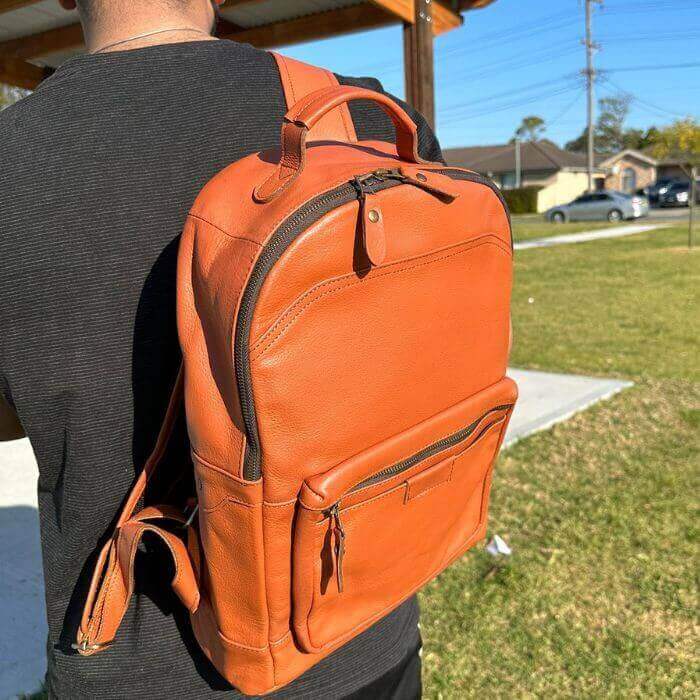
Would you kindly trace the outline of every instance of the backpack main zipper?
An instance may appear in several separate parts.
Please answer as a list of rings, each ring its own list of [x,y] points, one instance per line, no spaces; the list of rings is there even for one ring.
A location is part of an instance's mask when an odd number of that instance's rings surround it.
[[[234,337],[234,366],[246,436],[246,451],[243,468],[243,478],[249,481],[257,481],[262,476],[259,439],[252,387],[249,352],[249,339],[253,316],[259,294],[268,273],[293,241],[311,225],[335,209],[352,201],[359,201],[363,192],[375,193],[389,188],[403,185],[420,186],[417,182],[402,175],[397,169],[378,169],[366,175],[357,177],[311,200],[297,210],[282,223],[272,235],[256,261],[242,296]],[[503,206],[510,221],[507,205],[499,189],[490,179],[473,172],[447,168],[432,171],[457,180],[464,180],[489,187],[498,197]]]

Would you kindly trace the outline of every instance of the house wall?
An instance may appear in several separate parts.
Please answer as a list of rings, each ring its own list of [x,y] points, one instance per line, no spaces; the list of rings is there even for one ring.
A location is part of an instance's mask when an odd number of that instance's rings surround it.
[[[552,207],[567,203],[588,190],[588,180],[587,173],[583,172],[573,172],[561,171],[556,173],[538,194],[537,212],[543,212]]]
[[[556,172],[554,169],[537,171],[533,170],[523,171],[521,175],[521,186],[545,185]],[[486,171],[485,174],[493,180],[502,189],[514,189],[516,180],[514,171],[496,172],[492,172]]]
[[[615,162],[605,180],[605,188],[630,193],[652,184],[656,181],[656,167],[653,165],[629,156],[624,156]]]

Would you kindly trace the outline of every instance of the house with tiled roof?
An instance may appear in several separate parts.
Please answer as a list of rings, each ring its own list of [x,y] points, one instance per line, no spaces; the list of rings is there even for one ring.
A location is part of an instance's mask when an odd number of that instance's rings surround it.
[[[521,187],[535,186],[539,188],[537,210],[544,211],[550,207],[568,202],[587,190],[588,186],[586,155],[563,150],[550,141],[543,140],[534,142],[521,142],[520,148]],[[516,183],[516,144],[511,143],[499,145],[479,146],[447,149],[443,153],[448,164],[467,168],[483,174],[491,178],[503,189],[512,189]],[[594,174],[598,186],[603,185],[607,173],[606,169],[597,164]]]

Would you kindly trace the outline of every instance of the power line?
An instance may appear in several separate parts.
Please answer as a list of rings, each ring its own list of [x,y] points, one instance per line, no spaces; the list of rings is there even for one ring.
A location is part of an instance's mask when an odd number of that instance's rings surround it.
[[[675,117],[682,118],[688,115],[682,114],[659,106],[638,97],[618,84],[608,78],[602,77],[603,82],[625,95],[635,103],[662,114],[664,113]]]
[[[449,124],[461,121],[480,117],[525,106],[561,95],[570,93],[574,90],[580,89],[578,85],[563,87],[556,90],[549,90],[533,95],[526,99],[502,104],[471,112],[450,115],[447,119],[441,120],[441,124]]]
[[[607,73],[629,72],[644,71],[650,71],[674,69],[682,69],[687,68],[700,67],[700,62],[696,62],[694,63],[688,63],[656,65],[627,66],[615,68],[609,68],[601,69],[600,72]]]
[[[512,98],[539,88],[546,86],[550,89],[554,86],[558,86],[563,87],[562,83],[570,87],[572,79],[577,79],[576,74],[566,74],[559,77],[526,85],[514,90],[509,90],[489,95],[478,100],[479,105],[506,97]],[[473,102],[462,102],[454,103],[443,108],[442,112],[449,112],[462,109],[466,107],[474,107]]]
[[[560,123],[560,119],[568,113],[580,99],[584,92],[583,88],[577,93],[572,101],[566,106],[552,119],[546,122],[546,126],[547,130],[555,124]]]
[[[448,75],[449,79],[443,83],[447,86],[459,81],[464,77],[468,78],[470,84],[474,83],[488,77],[519,69],[525,67],[529,67],[552,61],[552,60],[577,51],[579,47],[572,45],[567,49],[561,48],[557,45],[553,45],[540,52],[522,52],[501,61],[489,63],[485,70],[478,70],[478,66],[470,66],[468,71],[464,72],[451,71]]]

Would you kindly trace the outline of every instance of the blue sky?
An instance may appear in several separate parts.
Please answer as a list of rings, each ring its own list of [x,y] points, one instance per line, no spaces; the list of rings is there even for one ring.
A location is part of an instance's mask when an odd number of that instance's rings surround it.
[[[466,14],[463,27],[436,38],[437,133],[444,147],[505,142],[511,138],[522,117],[533,114],[543,117],[549,126],[545,136],[561,144],[579,135],[585,123],[585,98],[583,78],[580,73],[585,64],[583,3],[579,0],[498,0],[489,7]],[[597,98],[625,91],[634,96],[627,125],[640,128],[668,123],[681,116],[700,114],[700,0],[605,0],[602,7],[594,9],[594,38],[601,46],[595,58],[596,68],[606,70],[596,88]],[[346,75],[372,75],[380,79],[388,91],[404,96],[401,29],[397,26],[282,49],[288,55],[327,67]],[[694,63],[688,67],[660,68]]]

